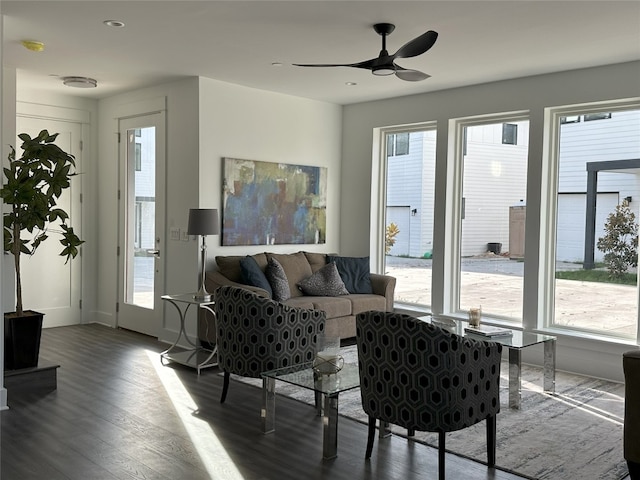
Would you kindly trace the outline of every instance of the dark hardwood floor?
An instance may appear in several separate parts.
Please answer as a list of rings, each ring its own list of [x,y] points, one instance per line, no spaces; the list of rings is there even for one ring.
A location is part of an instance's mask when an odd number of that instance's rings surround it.
[[[376,440],[371,461],[364,460],[367,429],[363,424],[341,417],[339,427],[338,458],[328,461],[322,461],[322,423],[312,407],[284,397],[277,397],[276,433],[262,435],[260,428],[261,389],[232,381],[226,404],[219,404],[222,380],[216,368],[203,371],[199,377],[194,370],[178,366],[160,366],[158,353],[167,346],[146,336],[96,325],[44,329],[40,357],[59,364],[57,390],[46,394],[9,394],[9,409],[0,413],[1,443],[1,480],[60,479],[88,480],[109,479],[247,479],[330,479],[334,480],[393,479],[411,480],[437,477],[437,451],[401,437]],[[447,478],[454,480],[514,480],[522,478],[454,455],[447,455]]]

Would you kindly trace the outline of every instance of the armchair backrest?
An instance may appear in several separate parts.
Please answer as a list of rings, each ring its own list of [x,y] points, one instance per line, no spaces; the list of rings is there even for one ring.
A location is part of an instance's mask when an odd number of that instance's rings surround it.
[[[262,372],[314,360],[317,349],[317,336],[325,330],[326,312],[291,307],[261,296],[246,289],[232,286],[222,286],[215,291],[215,303],[218,358],[219,366],[223,371],[249,377],[259,377]]]
[[[499,388],[502,345],[489,341],[478,341],[460,336],[410,316],[396,313],[369,311],[356,316],[356,339],[358,352],[363,409],[369,416],[406,428],[421,431],[448,432],[465,428],[496,414],[500,411]]]

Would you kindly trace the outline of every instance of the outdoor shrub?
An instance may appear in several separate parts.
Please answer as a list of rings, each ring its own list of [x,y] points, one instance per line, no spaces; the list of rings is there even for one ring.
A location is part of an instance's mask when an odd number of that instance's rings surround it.
[[[399,234],[400,230],[396,224],[392,222],[386,227],[385,238],[385,254],[388,254],[391,249],[396,241],[395,237]]]
[[[638,244],[638,225],[636,221],[635,215],[629,207],[629,202],[625,200],[608,216],[605,226],[605,235],[597,240],[597,248],[604,253],[604,261],[611,277],[618,278],[624,275],[630,267],[637,267],[638,263],[638,256],[637,252]]]

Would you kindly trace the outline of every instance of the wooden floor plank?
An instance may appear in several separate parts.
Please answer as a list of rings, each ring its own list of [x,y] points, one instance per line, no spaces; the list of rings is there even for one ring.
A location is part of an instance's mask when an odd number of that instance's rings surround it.
[[[322,420],[310,406],[288,398],[277,397],[276,432],[263,436],[260,427],[261,390],[238,382],[232,383],[226,404],[219,404],[223,380],[216,368],[204,370],[199,377],[194,370],[175,365],[161,366],[158,355],[167,345],[143,335],[93,324],[89,325],[44,329],[40,356],[59,365],[57,390],[41,396],[14,395],[9,391],[9,410],[0,413],[1,447],[1,479],[6,480],[72,480],[157,479],[220,480],[321,479],[344,480],[395,479],[412,480],[437,477],[437,452],[429,447],[398,436],[376,441],[371,461],[364,460],[367,432],[366,425],[341,417],[339,421],[338,457],[330,461],[322,461]],[[483,480],[517,480],[521,478],[454,455],[446,455],[448,479]]]

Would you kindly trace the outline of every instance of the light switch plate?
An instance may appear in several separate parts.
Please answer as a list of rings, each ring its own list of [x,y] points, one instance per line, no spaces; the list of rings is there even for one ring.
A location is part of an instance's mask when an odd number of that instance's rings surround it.
[[[175,241],[179,241],[181,237],[181,232],[179,228],[171,228],[170,231],[170,239]]]

